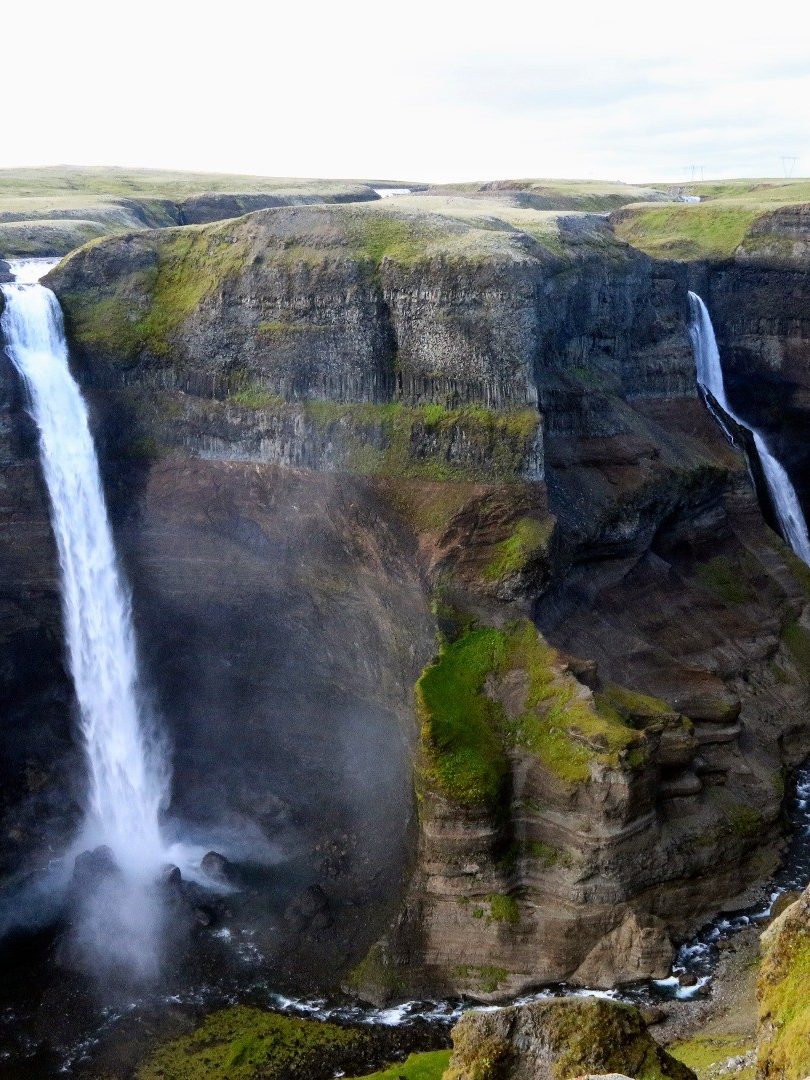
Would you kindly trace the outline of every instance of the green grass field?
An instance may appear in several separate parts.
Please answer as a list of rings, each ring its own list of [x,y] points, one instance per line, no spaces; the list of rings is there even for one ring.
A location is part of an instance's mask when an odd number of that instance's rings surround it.
[[[486,234],[510,228],[527,234],[553,254],[566,254],[560,231],[562,219],[588,213],[610,214],[615,237],[656,258],[687,260],[730,257],[739,249],[779,256],[792,254],[792,241],[771,229],[766,236],[756,234],[756,222],[781,207],[810,202],[810,179],[747,179],[693,183],[633,185],[608,180],[526,179],[435,185],[415,184],[413,194],[396,199],[398,211],[413,212],[412,230],[423,213],[422,235],[440,218],[461,220]],[[363,201],[373,197],[371,187],[401,182],[270,177],[121,168],[57,166],[0,170],[0,257],[27,255],[63,255],[91,238],[177,224],[183,220],[183,203],[201,195],[239,195],[219,216],[232,216],[257,207],[249,199],[262,195],[294,201],[304,196],[313,201]],[[586,242],[597,246],[615,242],[608,229],[591,229]],[[699,195],[702,201],[696,205],[676,201],[682,194]],[[388,210],[389,201],[371,203]],[[391,236],[379,239],[390,246]]]
[[[180,224],[184,201],[203,194],[263,195],[294,200],[303,196],[325,201],[346,201],[372,198],[370,186],[361,182],[300,179],[99,167],[55,167],[0,170],[0,257],[63,255],[91,239],[152,227],[162,227]]]
[[[668,189],[672,193],[698,195],[702,201],[696,204],[672,203],[654,206],[642,202],[624,208],[614,216],[614,228],[618,237],[654,257],[688,260],[731,257],[739,248],[751,252],[767,245],[771,253],[790,252],[791,243],[779,237],[778,230],[766,240],[753,234],[752,230],[759,220],[780,208],[810,202],[810,180],[798,178],[794,180],[760,179],[694,183]]]

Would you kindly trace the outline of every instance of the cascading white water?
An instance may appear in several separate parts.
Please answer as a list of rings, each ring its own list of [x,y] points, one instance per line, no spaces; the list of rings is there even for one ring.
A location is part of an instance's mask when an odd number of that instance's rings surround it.
[[[166,795],[168,778],[165,759],[139,698],[137,660],[129,597],[118,567],[85,403],[70,372],[61,310],[55,295],[37,281],[49,264],[35,259],[11,265],[16,281],[1,286],[6,304],[0,323],[7,353],[26,384],[39,433],[41,462],[48,491],[61,571],[62,602],[70,668],[76,691],[89,770],[89,789],[85,843],[109,845],[122,871],[143,881],[153,877],[164,860],[158,817]]]
[[[689,292],[692,315],[690,333],[696,364],[698,385],[708,393],[726,414],[740,426],[751,432],[782,534],[796,555],[810,566],[810,541],[807,524],[795,490],[784,468],[769,450],[763,436],[737,415],[729,403],[726,393],[720,357],[712,324],[707,308],[701,298],[693,292]],[[722,418],[707,400],[710,409],[725,432],[730,435]]]

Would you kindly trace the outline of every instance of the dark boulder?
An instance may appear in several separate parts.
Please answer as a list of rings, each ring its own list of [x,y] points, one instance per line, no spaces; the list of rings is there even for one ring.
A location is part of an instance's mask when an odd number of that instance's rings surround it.
[[[182,885],[182,874],[180,868],[173,864],[167,864],[162,867],[158,877],[158,883],[166,888],[173,890],[178,890]]]
[[[93,849],[84,851],[78,854],[75,860],[72,881],[74,886],[81,890],[93,888],[101,881],[120,874],[120,870],[116,862],[112,849],[105,845],[101,845]]]
[[[208,877],[217,882],[229,884],[233,882],[234,876],[234,867],[224,855],[214,851],[209,851],[203,858],[201,862],[201,869]]]
[[[331,924],[331,917],[329,911],[329,901],[323,889],[318,885],[311,885],[295,896],[287,906],[284,912],[284,917],[294,930],[301,931],[308,928],[315,930],[324,929]]]

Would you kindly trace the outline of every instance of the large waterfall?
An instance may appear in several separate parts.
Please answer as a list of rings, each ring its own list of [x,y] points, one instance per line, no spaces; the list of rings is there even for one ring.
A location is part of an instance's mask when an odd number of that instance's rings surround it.
[[[49,495],[53,528],[60,562],[63,612],[70,669],[75,687],[89,771],[89,790],[84,843],[109,845],[124,873],[144,880],[154,876],[163,859],[158,816],[168,788],[163,754],[140,698],[136,652],[129,597],[117,563],[86,406],[70,373],[61,310],[55,295],[37,281],[45,267],[38,259],[11,265],[16,281],[2,286],[6,306],[0,323],[7,353],[25,382],[39,435],[41,463]]]
[[[692,314],[690,332],[696,363],[698,384],[705,394],[708,406],[728,435],[723,418],[712,405],[712,399],[728,417],[751,433],[782,534],[796,555],[810,566],[810,541],[807,524],[795,490],[784,468],[769,450],[763,436],[737,415],[730,404],[726,395],[720,356],[711,320],[705,304],[697,294],[689,292]]]

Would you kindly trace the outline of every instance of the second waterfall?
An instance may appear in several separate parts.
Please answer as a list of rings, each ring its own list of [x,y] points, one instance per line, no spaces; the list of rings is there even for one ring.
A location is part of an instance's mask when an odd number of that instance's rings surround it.
[[[736,424],[750,431],[782,535],[797,556],[810,566],[810,541],[807,524],[795,489],[785,469],[770,451],[762,435],[737,415],[727,399],[719,351],[709,313],[702,299],[691,291],[689,296],[692,313],[690,332],[696,363],[698,383],[713,414],[728,435],[722,414],[732,419]],[[715,406],[719,407],[720,416]]]
[[[168,772],[162,746],[141,703],[135,642],[128,592],[119,570],[86,409],[79,389],[70,372],[61,311],[55,295],[37,281],[44,268],[38,259],[13,265],[16,281],[2,286],[6,305],[0,323],[7,353],[24,381],[39,434],[41,462],[50,501],[52,523],[59,556],[63,613],[70,669],[76,692],[89,772],[89,792],[83,843],[87,846],[104,844],[111,848],[117,865],[129,876],[144,880],[154,877],[164,859],[158,817],[168,792]]]

